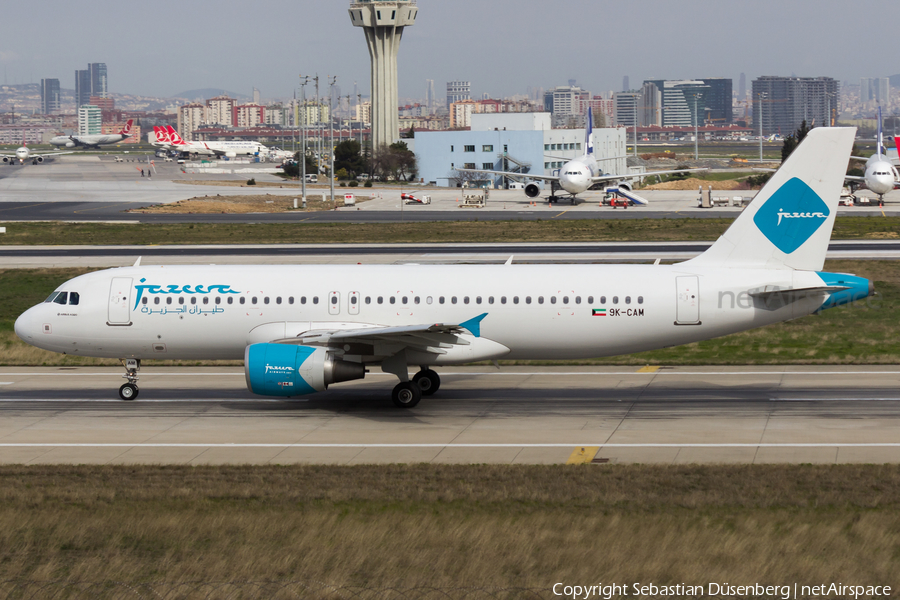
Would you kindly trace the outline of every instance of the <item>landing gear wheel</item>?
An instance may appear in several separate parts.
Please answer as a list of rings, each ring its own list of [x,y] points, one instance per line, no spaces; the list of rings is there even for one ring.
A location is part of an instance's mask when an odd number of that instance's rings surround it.
[[[139,393],[139,390],[137,386],[131,383],[127,383],[122,385],[119,389],[119,394],[121,399],[126,401],[130,401],[136,399]]]
[[[440,386],[440,377],[435,371],[428,369],[423,369],[413,377],[413,382],[419,386],[422,395],[426,396],[430,396],[437,392]]]
[[[422,393],[418,385],[413,382],[401,382],[392,390],[392,400],[395,405],[400,408],[413,408],[418,404],[422,397]]]

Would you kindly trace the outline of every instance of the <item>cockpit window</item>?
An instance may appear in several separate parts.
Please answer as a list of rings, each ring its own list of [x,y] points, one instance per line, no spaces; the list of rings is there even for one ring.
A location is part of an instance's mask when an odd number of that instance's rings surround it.
[[[71,292],[69,295],[68,304],[71,305],[77,305],[79,304],[80,296],[77,292]]]
[[[67,303],[68,293],[66,292],[59,292],[55,299],[54,298],[53,302],[59,304],[64,305]]]
[[[60,292],[54,291],[48,297],[45,301],[45,303],[53,302],[56,297]]]

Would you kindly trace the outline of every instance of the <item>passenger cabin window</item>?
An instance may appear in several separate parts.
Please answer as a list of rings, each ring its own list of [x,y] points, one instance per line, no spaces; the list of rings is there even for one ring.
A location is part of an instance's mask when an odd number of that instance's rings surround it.
[[[518,296],[514,296],[513,299],[513,303],[515,304],[519,304],[519,298]]]
[[[525,301],[526,304],[531,304],[532,300],[533,299],[529,296],[526,296]]]
[[[445,298],[444,296],[440,296],[439,299],[439,304],[444,304],[445,302]]]
[[[233,299],[232,297],[228,297],[227,299],[227,303],[230,305],[233,304]]]
[[[292,296],[288,298],[288,304],[293,305],[294,303],[294,297]]]
[[[203,299],[203,304],[206,305],[209,303],[209,297],[205,296]]]
[[[172,299],[171,297],[167,297],[166,299],[166,303],[167,305],[171,305],[172,303]]]
[[[155,305],[159,305],[160,303],[160,299],[159,297],[155,297],[154,299],[154,303]]]
[[[500,299],[501,304],[504,304],[504,306],[507,302],[507,298],[506,296],[502,296]]]
[[[221,297],[218,297],[218,295],[215,299],[215,303],[216,305],[220,305],[221,303]]]
[[[149,298],[145,297],[143,298],[142,299],[142,304],[147,305],[148,303],[148,299]]]
[[[185,304],[185,300],[184,297],[180,296],[178,299],[178,303],[179,305],[183,305]],[[229,303],[231,303],[232,299],[233,298],[229,298]]]
[[[196,305],[197,303],[197,298],[195,297],[191,297],[191,303],[192,305]]]
[[[315,305],[317,305],[319,301],[318,297],[316,296],[312,298],[312,303]]]
[[[642,296],[638,296],[637,301],[638,304],[643,304],[644,300]]]
[[[383,304],[383,297],[379,296],[377,299],[377,303],[379,304]]]
[[[631,298],[630,296],[626,296],[625,299],[625,304],[631,304]]]
[[[614,296],[612,299],[612,303],[614,304],[618,304],[619,300],[618,296]]]
[[[268,305],[270,302],[270,298],[268,297],[264,297],[264,304]]]
[[[396,298],[392,296],[389,299],[390,304],[395,304],[396,302]]]
[[[282,304],[282,297],[276,297],[276,304]]]
[[[452,296],[454,297],[451,297],[451,303],[453,304],[457,304],[457,300],[458,301],[456,296]]]
[[[245,297],[241,296],[239,299],[239,303],[242,305],[245,304],[246,300]]]
[[[371,297],[367,296],[365,299],[365,303],[367,304],[371,304]]]

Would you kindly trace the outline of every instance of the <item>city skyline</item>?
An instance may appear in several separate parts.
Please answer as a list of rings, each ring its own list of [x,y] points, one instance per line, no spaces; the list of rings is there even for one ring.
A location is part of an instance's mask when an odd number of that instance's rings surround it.
[[[418,25],[406,32],[399,57],[399,91],[402,98],[423,98],[423,81],[432,79],[439,90],[447,80],[472,81],[472,97],[500,97],[526,93],[528,87],[552,88],[571,79],[596,94],[619,90],[625,76],[635,81],[697,77],[756,78],[763,75],[816,77],[827,76],[850,83],[864,77],[887,77],[899,70],[889,53],[870,53],[834,42],[820,31],[833,30],[834,14],[852,14],[859,5],[845,0],[801,1],[789,4],[763,0],[751,11],[708,0],[691,1],[691,9],[654,0],[644,4],[642,11],[656,11],[658,18],[641,20],[639,34],[628,27],[604,28],[595,4],[587,0],[569,0],[567,10],[547,9],[547,3],[529,0],[485,4],[469,0],[445,3],[420,0]],[[137,37],[147,43],[118,42],[114,36],[84,35],[75,49],[60,35],[38,40],[23,27],[14,28],[0,42],[0,59],[6,83],[38,83],[43,79],[58,78],[63,89],[74,89],[73,73],[89,62],[104,61],[115,76],[109,92],[168,97],[196,88],[220,88],[246,93],[256,86],[265,98],[287,98],[297,85],[296,73],[336,74],[346,86],[358,80],[362,94],[368,92],[369,59],[364,40],[354,35],[346,18],[349,2],[317,3],[310,1],[270,0],[262,13],[281,16],[277,19],[260,19],[257,27],[227,16],[239,7],[235,0],[222,0],[216,12],[163,0],[155,8],[179,14],[178,26],[152,28]],[[97,0],[91,12],[63,3],[44,15],[47,31],[73,29],[85,32],[117,30],[118,5],[109,0]],[[633,22],[633,10],[624,5],[603,6],[602,22]],[[9,23],[28,22],[28,6],[17,2],[5,12]],[[251,52],[241,43],[231,52],[226,40],[262,39],[279,39]],[[509,66],[498,68],[497,61],[485,59],[492,54],[517,57]],[[886,0],[871,0],[865,11],[892,9]],[[461,28],[445,26],[467,14],[478,15]],[[188,36],[198,50],[191,59],[180,43]],[[202,60],[204,43],[216,60]],[[597,15],[597,19],[573,18],[579,15]],[[734,34],[729,24],[747,33]],[[753,31],[765,31],[763,39]]]

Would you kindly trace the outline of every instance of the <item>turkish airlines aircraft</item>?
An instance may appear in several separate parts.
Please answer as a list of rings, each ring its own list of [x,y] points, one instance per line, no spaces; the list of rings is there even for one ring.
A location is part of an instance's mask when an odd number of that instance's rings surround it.
[[[637,174],[604,174],[599,167],[595,157],[592,138],[593,126],[592,110],[589,106],[587,114],[587,126],[585,130],[584,154],[579,158],[566,162],[559,171],[559,175],[546,176],[528,173],[497,171],[490,170],[457,168],[461,172],[475,172],[506,176],[517,180],[526,179],[551,182],[551,187],[557,185],[571,196],[571,201],[574,205],[576,196],[586,191],[596,184],[603,182],[617,182],[617,189],[624,193],[636,204],[648,204],[645,199],[631,195],[631,186],[625,181],[636,177],[702,171],[707,169],[682,169],[648,172]],[[534,198],[540,195],[542,189],[536,184],[532,182],[526,185],[524,190],[527,197]],[[551,202],[556,197],[551,196]]]
[[[123,128],[117,134],[101,134],[87,135],[57,136],[51,139],[50,143],[57,146],[62,146],[70,148],[78,147],[82,147],[86,149],[100,149],[101,145],[115,144],[131,137],[131,130],[134,119],[129,119]]]
[[[225,156],[231,158],[240,155],[261,155],[267,153],[269,149],[259,142],[234,140],[230,141],[204,142],[185,141],[170,125],[164,129],[158,126],[153,128],[156,134],[158,145],[163,146],[168,149],[191,154]]]
[[[44,157],[70,154],[73,152],[60,152],[35,154],[27,147],[27,143],[23,138],[23,146],[19,147],[13,155],[0,154],[2,157],[2,162],[11,165],[18,160],[20,165],[24,165],[26,161],[31,160],[33,164],[38,164],[44,162]]]
[[[441,381],[434,367],[500,359],[571,359],[626,354],[703,340],[793,319],[869,296],[874,291],[870,281],[853,275],[821,272],[856,129],[849,128],[815,128],[728,229],[704,254],[674,265],[517,265],[510,260],[504,265],[142,266],[104,270],[73,278],[16,320],[15,331],[26,343],[59,353],[123,359],[127,381],[118,391],[123,399],[136,398],[139,363],[146,359],[244,359],[247,388],[259,395],[293,397],[324,391],[331,384],[364,378],[368,368],[378,367],[400,379],[391,396],[396,405],[407,409],[438,390]],[[410,379],[409,368],[421,369]]]
[[[879,105],[878,110],[878,119],[875,154],[868,158],[852,157],[861,160],[866,160],[866,168],[864,177],[852,176],[846,176],[845,179],[849,181],[864,182],[867,188],[878,195],[879,203],[883,205],[883,196],[900,185],[900,175],[888,157],[884,141],[882,127],[882,111]],[[900,151],[900,145],[897,150]]]

